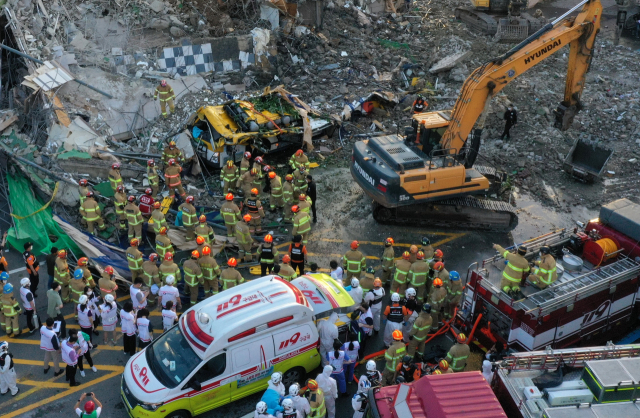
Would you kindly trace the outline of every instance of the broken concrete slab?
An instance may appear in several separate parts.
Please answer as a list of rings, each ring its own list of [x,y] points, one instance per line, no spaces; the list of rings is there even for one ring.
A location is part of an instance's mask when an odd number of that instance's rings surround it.
[[[451,69],[471,55],[473,51],[466,51],[453,54],[448,56],[440,60],[433,65],[429,70],[430,74],[435,74],[440,72],[447,71]]]
[[[165,7],[163,2],[159,0],[155,0],[149,4],[149,8],[153,11],[157,13],[163,12]]]
[[[82,118],[76,117],[68,127],[57,123],[52,125],[46,145],[48,149],[57,149],[59,153],[63,149],[67,151],[74,150],[78,150],[88,152],[97,147],[100,148],[105,148],[105,143],[98,133],[93,130]]]

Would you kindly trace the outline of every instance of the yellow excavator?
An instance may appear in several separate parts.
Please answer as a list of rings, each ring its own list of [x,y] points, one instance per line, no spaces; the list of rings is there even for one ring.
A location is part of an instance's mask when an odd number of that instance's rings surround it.
[[[464,83],[453,110],[422,113],[413,116],[412,126],[405,128],[404,135],[390,135],[370,138],[356,143],[353,150],[351,172],[355,180],[374,201],[373,216],[380,223],[420,224],[479,229],[511,229],[517,222],[517,216],[512,206],[505,202],[474,197],[473,195],[488,195],[505,180],[506,174],[490,167],[474,166],[480,146],[480,139],[491,98],[519,76],[568,45],[570,49],[564,99],[555,111],[555,127],[564,130],[568,129],[582,105],[580,100],[584,85],[586,73],[591,63],[596,35],[599,31],[602,8],[600,0],[584,0],[559,18],[545,26],[503,55],[495,58],[474,70]],[[570,16],[581,8],[579,15]]]

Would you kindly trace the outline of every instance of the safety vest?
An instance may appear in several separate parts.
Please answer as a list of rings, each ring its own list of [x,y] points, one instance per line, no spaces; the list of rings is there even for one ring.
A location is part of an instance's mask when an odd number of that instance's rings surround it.
[[[280,272],[278,274],[280,277],[289,282],[295,278],[296,277],[296,273],[294,269],[288,264],[284,264],[284,262],[281,266]]]
[[[421,342],[425,340],[430,329],[432,324],[432,320],[430,314],[422,312],[419,316],[413,325],[411,335],[413,335],[413,339],[419,342]]]
[[[148,181],[151,186],[158,185],[159,183],[159,176],[158,176],[156,167],[149,167],[148,165],[147,169],[147,173]]]
[[[400,284],[406,283],[407,276],[411,265],[410,265],[409,261],[405,260],[399,260],[396,262],[395,269],[394,280]]]
[[[286,410],[282,412],[282,418],[297,418],[297,410],[295,409],[290,410],[292,411],[286,411]]]
[[[134,204],[130,202],[130,203],[125,206],[125,211],[128,224],[135,226],[141,224],[143,221],[139,208]]]
[[[115,325],[117,321],[117,306],[114,301],[110,304],[106,303],[100,306],[102,321],[102,326],[108,326]]]
[[[404,321],[403,308],[402,306],[390,306],[390,311],[388,316],[387,314],[387,319],[392,322],[396,323],[400,323]]]
[[[32,292],[26,287],[21,287],[20,290],[20,294],[25,310],[32,310],[31,303],[31,301],[28,301],[27,296],[28,298],[28,294],[32,294]]]
[[[310,402],[317,406],[310,406],[311,410],[309,416],[311,418],[321,418],[325,417],[326,413],[326,409],[323,391],[319,387],[314,393],[312,392],[310,396]],[[318,403],[317,399],[320,396],[322,400]]]
[[[123,182],[122,178],[120,173],[112,169],[109,173],[108,176],[111,188],[115,191],[119,185],[120,186]]]
[[[169,239],[166,235],[160,235],[156,237],[156,252],[158,253],[159,257],[164,258],[164,257],[166,253],[171,251],[172,249],[172,245]]]
[[[414,374],[417,369],[417,367],[413,364],[412,364],[407,368],[403,365],[400,369],[398,373],[402,376],[404,377],[406,383],[413,382],[414,378]]]
[[[182,212],[182,219],[185,226],[189,227],[194,225],[198,222],[197,217],[196,209],[190,204],[182,203],[179,208]]]
[[[146,318],[138,318],[136,322],[137,326],[138,334],[138,336],[142,342],[150,342],[151,340],[151,336],[149,330],[149,325],[150,321]]]
[[[160,288],[158,294],[162,299],[163,308],[168,301],[172,301],[175,307],[175,305],[179,296],[179,290],[173,286],[169,285],[165,285]]]
[[[387,362],[386,365],[386,369],[390,371],[395,373],[399,362],[403,357],[406,350],[404,343],[400,342],[395,342],[385,353],[385,358]],[[394,345],[399,345],[395,349],[395,353],[392,355],[388,353],[394,348]]]
[[[63,361],[68,365],[73,366],[77,364],[77,357],[76,360],[72,360],[71,356],[71,352],[73,352],[74,348],[73,344],[69,346],[69,340],[67,339],[62,342],[61,347],[61,352]]]
[[[202,271],[203,279],[212,280],[220,275],[220,271],[218,266],[215,260],[210,256],[203,256],[197,261]]]
[[[126,256],[128,261],[129,269],[137,271],[141,269],[143,261],[142,254],[134,248],[130,247],[126,252]],[[136,254],[136,250],[137,252],[139,254]]]
[[[48,329],[44,324],[40,329],[41,336],[40,349],[47,351],[55,351],[55,348],[53,347],[52,340],[55,335],[57,339],[56,333],[52,329]]]
[[[302,244],[297,243],[291,246],[291,261],[297,263],[304,262],[304,245]]]
[[[411,276],[411,284],[416,287],[419,287],[425,284],[426,282],[428,271],[429,269],[427,264],[420,260],[413,264],[412,265],[410,270]]]
[[[176,187],[181,184],[181,177],[180,179],[181,168],[176,166],[170,166],[166,168],[165,173],[165,178],[167,182],[168,187]]]
[[[511,282],[515,282],[519,283],[521,281],[523,273],[530,270],[528,266],[524,268],[520,268],[515,266],[511,261],[509,256],[515,256],[507,251],[503,252],[503,257],[507,260],[507,264],[503,272],[503,277]],[[517,274],[520,277],[513,277]]]
[[[344,255],[343,260],[346,265],[348,272],[353,273],[358,273],[362,270],[362,266],[365,262],[365,258],[360,251],[351,250]]]
[[[145,299],[141,304],[137,299],[137,295],[142,291],[134,286],[130,286],[130,296],[133,306],[134,310],[139,310],[145,308],[147,304],[147,302]]]
[[[338,357],[335,357],[335,349],[334,351],[330,351],[328,354],[329,360],[329,364],[333,367],[334,371],[331,373],[342,373],[343,371],[343,366],[345,355],[344,351],[339,351],[339,353]]]
[[[227,202],[221,206],[221,211],[225,224],[231,226],[235,225],[237,223],[240,212],[239,208],[232,202]]]
[[[455,372],[459,372],[463,371],[467,360],[469,356],[470,350],[468,346],[460,343],[456,343],[449,351],[446,357],[446,359],[450,364],[451,369]]]
[[[541,277],[540,278],[544,284],[549,285],[555,281],[557,277],[556,271],[557,271],[556,263],[552,256],[550,255],[544,257],[539,267],[535,270],[534,274]],[[542,267],[542,263],[553,265],[553,267],[546,269]],[[550,258],[552,262],[547,263],[545,259]]]
[[[385,295],[383,288],[377,289],[376,290],[375,288],[368,291],[373,294],[374,298],[372,302],[371,301],[371,306],[381,303]]]
[[[88,222],[94,222],[100,219],[100,217],[97,213],[99,207],[96,202],[92,199],[87,199],[82,206],[82,210],[84,214],[83,218]]]
[[[92,314],[92,313],[88,306],[85,305],[85,306],[84,310],[81,309],[81,305],[77,305],[76,308],[78,320],[78,324],[83,328],[88,328],[92,327],[92,323],[90,318],[90,314]]]
[[[222,181],[230,182],[230,183],[237,179],[237,173],[238,173],[237,169],[234,164],[230,169],[226,164],[225,166],[221,171],[220,177]]]
[[[268,264],[273,264],[274,262],[274,248],[273,244],[272,244],[268,246],[264,244],[262,244],[258,249],[259,261]]]
[[[257,206],[257,199],[255,198],[248,198],[245,203],[247,207],[249,213],[255,214],[257,215],[259,211],[258,207]]]
[[[276,175],[276,178],[275,178],[270,181],[271,189],[271,195],[276,198],[278,198],[282,197],[283,193],[283,191],[280,177]]]
[[[160,85],[156,87],[154,94],[154,100],[158,98],[158,95],[160,100],[160,101],[165,102],[171,100],[175,98],[175,94],[173,89],[168,84],[165,86]]]

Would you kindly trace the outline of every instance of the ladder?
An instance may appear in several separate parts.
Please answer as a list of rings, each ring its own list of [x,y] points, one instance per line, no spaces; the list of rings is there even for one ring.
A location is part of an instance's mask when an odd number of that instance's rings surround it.
[[[592,360],[615,359],[640,356],[640,345],[615,345],[609,342],[605,346],[597,347],[575,348],[553,350],[549,345],[545,350],[528,352],[515,353],[496,363],[501,368],[511,371],[518,370],[548,370],[555,369],[559,366],[564,365],[574,367],[584,367],[586,362]]]
[[[505,249],[511,252],[515,251],[518,247],[523,245],[527,247],[527,254],[535,254],[543,246],[555,246],[563,244],[569,241],[571,231],[567,231],[565,227],[561,229],[558,229],[532,239],[523,242],[519,244],[515,244]],[[501,259],[502,259],[502,254],[497,254],[487,259],[483,260],[482,267]]]
[[[567,281],[555,283],[544,290],[537,292],[518,302],[525,311],[535,317],[543,316],[559,308],[596,293],[636,276],[640,273],[640,263],[625,256],[620,256],[619,260],[607,266],[601,267]]]

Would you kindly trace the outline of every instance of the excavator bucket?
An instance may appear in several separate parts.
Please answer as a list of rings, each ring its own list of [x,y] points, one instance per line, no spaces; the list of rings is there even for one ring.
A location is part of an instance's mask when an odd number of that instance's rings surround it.
[[[523,22],[519,19],[503,18],[499,20],[497,31],[495,37],[498,42],[511,43],[522,41],[529,36],[529,26],[526,21]]]

